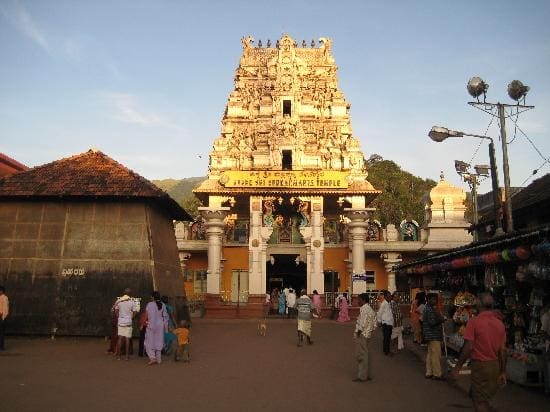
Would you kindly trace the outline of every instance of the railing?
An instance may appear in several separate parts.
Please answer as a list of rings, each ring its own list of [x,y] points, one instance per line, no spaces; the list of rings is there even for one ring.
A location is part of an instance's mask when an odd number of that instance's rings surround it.
[[[365,292],[368,296],[368,303],[374,310],[378,310],[378,299],[379,295],[384,291],[382,290],[370,290]],[[325,292],[324,297],[325,303],[325,307],[331,308],[335,306],[335,301],[338,296],[343,294],[340,292]],[[396,291],[400,298],[399,303],[402,304],[411,304],[411,296],[409,291]],[[348,302],[351,304],[350,296],[348,296]]]
[[[194,293],[192,296],[188,297],[187,301],[189,312],[190,314],[195,312],[204,310],[205,297],[205,293]]]
[[[232,298],[233,293],[232,290],[220,290],[220,301],[222,304],[231,305],[236,305],[238,301],[233,301]],[[249,292],[248,290],[241,290],[238,299],[240,304],[241,303],[246,303],[248,302],[248,298]]]

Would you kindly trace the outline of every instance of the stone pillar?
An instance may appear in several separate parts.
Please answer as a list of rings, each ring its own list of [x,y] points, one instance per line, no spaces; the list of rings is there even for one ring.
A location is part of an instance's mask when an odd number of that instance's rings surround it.
[[[267,250],[267,243],[273,230],[273,227],[263,227],[262,205],[262,201],[261,197],[251,197],[250,202],[249,256],[249,295],[261,295],[266,293],[266,272]]]
[[[368,213],[376,209],[366,208],[346,208],[344,210],[350,221],[348,225],[349,240],[352,253],[352,274],[362,274],[365,270],[365,245],[369,214]],[[366,291],[366,284],[361,281],[360,286],[351,284],[351,293],[354,295],[358,293],[362,293]]]
[[[311,197],[311,225],[308,227],[301,227],[300,231],[304,239],[306,245],[307,281],[307,293],[311,294],[313,290],[317,290],[319,294],[324,294],[324,279],[323,262],[324,248],[323,225],[323,197]]]
[[[207,281],[207,294],[215,295],[219,295],[220,289],[221,263],[222,253],[222,240],[225,228],[225,224],[224,219],[230,209],[227,207],[219,207],[215,208],[209,207],[199,207],[198,209],[201,215],[205,219],[206,235],[208,242],[208,258]]]
[[[389,253],[382,254],[380,258],[384,259],[385,266],[388,282],[388,290],[392,293],[396,291],[395,273],[393,270],[394,265],[399,264],[402,260],[400,253],[391,252],[387,252]]]

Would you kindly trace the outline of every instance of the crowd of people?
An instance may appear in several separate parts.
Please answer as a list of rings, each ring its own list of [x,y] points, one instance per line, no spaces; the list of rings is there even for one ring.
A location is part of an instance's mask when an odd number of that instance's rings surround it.
[[[132,343],[133,327],[133,319],[139,314],[139,344],[138,357],[148,356],[148,366],[159,365],[162,361],[162,355],[169,355],[174,354],[174,360],[178,361],[181,357],[185,363],[190,361],[189,350],[189,335],[190,323],[186,320],[181,320],[178,324],[175,309],[170,303],[168,296],[161,296],[158,291],[152,292],[150,301],[143,310],[138,299],[132,298],[130,289],[125,289],[123,295],[116,300],[111,309],[112,321],[111,341],[107,352],[114,354],[119,361],[124,356],[127,361],[133,353]]]
[[[171,305],[167,296],[162,296],[156,291],[152,292],[150,301],[142,309],[139,299],[131,298],[131,289],[125,289],[123,295],[116,300],[111,309],[112,317],[112,329],[111,344],[107,352],[114,354],[116,358],[129,360],[133,353],[132,342],[134,317],[139,317],[139,357],[148,357],[148,366],[161,364],[163,355],[173,355],[175,361],[189,362],[189,335],[190,323],[184,319],[178,322],[175,308]],[[476,411],[490,411],[490,401],[497,391],[498,386],[506,384],[506,337],[504,325],[498,312],[494,310],[494,299],[486,292],[479,297],[479,314],[467,323],[464,333],[465,344],[456,365],[448,375],[448,379],[456,379],[464,363],[470,358],[471,380],[471,395]],[[375,301],[369,303],[369,294],[363,293],[358,296],[359,310],[354,331],[357,371],[353,382],[364,382],[372,379],[372,366],[369,360],[370,342],[376,327],[382,330],[382,351],[384,355],[390,357],[403,348],[403,318],[398,294],[383,291]],[[442,326],[445,320],[438,302],[438,294],[419,291],[411,306],[411,322],[415,343],[427,346],[425,366],[425,378],[435,380],[444,380],[441,355],[441,347],[444,336]],[[297,319],[297,346],[312,345],[312,318],[322,318],[322,299],[315,289],[311,299],[303,288],[298,297],[292,287],[281,291],[277,289],[266,295],[264,317],[274,313]],[[9,301],[4,288],[0,285],[0,350],[4,350],[4,322],[9,312]],[[349,306],[346,293],[337,298],[338,322],[349,322]],[[550,306],[543,316],[543,329],[550,343]]]

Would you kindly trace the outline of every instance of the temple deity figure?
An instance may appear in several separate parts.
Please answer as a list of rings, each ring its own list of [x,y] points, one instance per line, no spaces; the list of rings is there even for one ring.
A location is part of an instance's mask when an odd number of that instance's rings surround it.
[[[282,163],[282,156],[280,151],[277,145],[271,145],[270,150],[271,165],[276,167],[280,167]]]
[[[273,202],[270,200],[265,200],[263,206],[264,206],[263,221],[264,226],[268,226],[269,227],[273,226],[274,221],[273,212],[274,208],[273,206]]]
[[[299,226],[308,226],[310,222],[309,206],[309,202],[305,201],[301,201],[299,205],[299,209],[300,219]]]

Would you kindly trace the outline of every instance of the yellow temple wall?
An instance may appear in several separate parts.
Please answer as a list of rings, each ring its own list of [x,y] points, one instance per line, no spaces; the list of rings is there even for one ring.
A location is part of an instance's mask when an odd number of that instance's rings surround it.
[[[367,254],[365,263],[367,271],[375,271],[375,290],[387,289],[388,285],[388,281],[384,262],[378,254]]]
[[[222,275],[220,290],[231,291],[232,270],[236,269],[243,269],[248,270],[249,262],[249,252],[248,245],[240,247],[223,247],[223,257],[225,260]]]
[[[340,290],[344,291],[349,288],[349,276],[347,264],[348,263],[344,261],[349,258],[349,254],[348,247],[344,247],[340,248],[324,248],[324,271],[331,269],[339,273],[340,283]]]
[[[185,267],[186,271],[207,270],[208,266],[208,259],[206,251],[203,253],[193,253],[191,259],[185,261]],[[194,278],[185,276],[184,281],[184,285],[186,296],[191,297],[195,296],[194,285]]]

